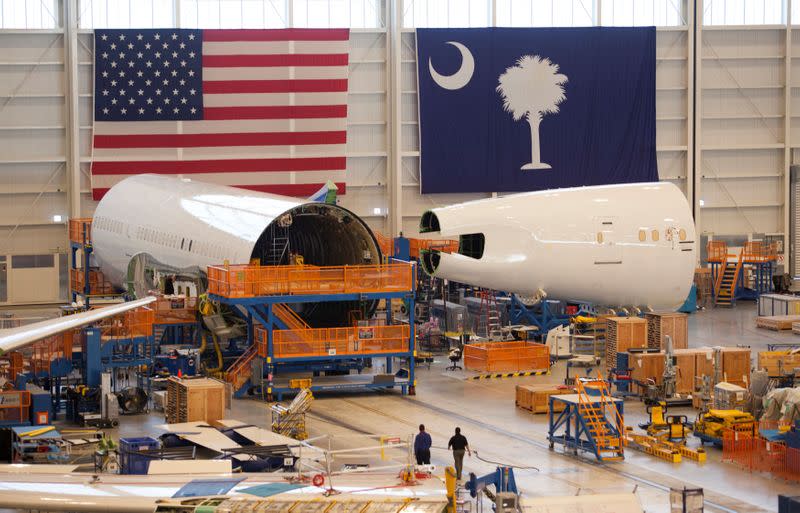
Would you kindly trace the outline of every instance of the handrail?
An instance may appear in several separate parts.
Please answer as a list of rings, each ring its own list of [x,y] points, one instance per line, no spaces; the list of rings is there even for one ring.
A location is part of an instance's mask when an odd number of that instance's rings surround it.
[[[413,290],[412,264],[404,263],[392,264],[318,267],[311,265],[277,266],[239,265],[217,266],[208,266],[209,293],[231,298],[242,298],[275,295],[347,294],[358,293],[405,292]]]
[[[717,274],[714,286],[714,298],[718,297],[721,287],[723,279],[728,262],[723,262],[721,267]]]
[[[91,232],[92,218],[77,218],[69,220],[69,238],[71,242],[73,242],[85,245],[91,242]]]
[[[733,298],[737,283],[738,282],[743,265],[743,257],[742,253],[740,253],[738,261],[734,275],[734,278],[730,286],[730,297]]]
[[[728,244],[724,241],[712,241],[707,242],[707,261],[710,263],[726,263],[728,256]]]
[[[576,379],[576,390],[578,394],[579,404],[579,408],[582,408],[582,414],[587,413],[591,422],[593,422],[597,424],[607,420],[607,410],[611,412],[613,417],[617,424],[617,434],[612,436],[609,434],[600,436],[604,438],[618,439],[618,448],[621,452],[623,446],[626,442],[624,435],[625,430],[623,418],[615,404],[613,396],[609,392],[607,383],[598,371],[598,377],[591,382],[597,385],[601,407],[599,414],[595,415],[591,407],[593,403],[599,401],[593,401],[586,390],[584,384],[581,379]],[[610,450],[616,448],[607,446],[597,447],[601,450]]]
[[[253,344],[238,358],[234,362],[225,373],[225,380],[228,382],[233,384],[234,389],[239,389],[249,378],[249,374],[245,371],[250,371],[251,372],[249,364],[255,357],[257,355],[256,344]]]
[[[407,352],[409,347],[410,327],[406,325],[380,325],[376,326],[364,326],[292,330],[273,330],[273,356],[280,358],[285,357],[330,356],[374,354]],[[260,326],[256,326],[255,335],[259,354],[264,357],[268,356],[266,330]]]

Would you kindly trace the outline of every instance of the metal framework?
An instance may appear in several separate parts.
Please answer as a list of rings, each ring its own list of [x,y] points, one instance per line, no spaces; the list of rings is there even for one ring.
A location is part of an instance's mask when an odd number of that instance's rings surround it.
[[[385,359],[386,374],[393,374],[393,358],[408,359],[408,376],[379,382],[363,380],[336,380],[332,382],[313,382],[309,388],[313,392],[393,388],[399,387],[403,394],[413,394],[415,383],[415,361],[416,355],[414,325],[415,280],[408,279],[400,291],[396,282],[387,281],[383,287],[367,292],[313,293],[307,281],[303,283],[303,293],[266,295],[247,297],[229,297],[222,293],[209,293],[209,299],[231,306],[235,310],[241,308],[246,312],[249,348],[236,364],[230,368],[227,374],[228,381],[232,382],[238,396],[243,396],[251,385],[260,389],[268,401],[275,397],[280,401],[284,394],[296,394],[299,390],[275,378],[289,369],[316,373],[325,366],[350,368],[354,362],[359,369],[365,366],[365,360]],[[349,338],[350,345],[342,349],[337,343],[326,343],[325,337],[331,338],[328,331],[290,326],[281,310],[289,304],[366,301],[386,301],[386,326],[362,326],[332,329],[354,330],[355,334]],[[408,327],[402,345],[389,344],[377,349],[366,349],[364,344],[374,339],[375,330],[393,326],[391,300],[409,301]],[[308,345],[304,351],[284,351],[276,340],[285,335]],[[347,266],[350,271],[358,273],[359,268],[369,268],[372,274],[382,266]],[[407,262],[402,264],[409,267],[408,278],[416,274],[416,264]],[[234,295],[239,295],[240,287],[234,287]],[[400,264],[395,263],[383,267],[387,269]],[[252,376],[254,367],[260,376]],[[282,286],[276,283],[277,290]]]

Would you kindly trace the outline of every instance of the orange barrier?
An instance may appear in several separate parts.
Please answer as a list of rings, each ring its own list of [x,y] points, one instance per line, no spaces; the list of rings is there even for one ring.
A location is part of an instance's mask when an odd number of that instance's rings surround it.
[[[274,295],[342,294],[351,293],[400,292],[413,290],[412,266],[408,264],[388,264],[386,265],[342,266],[320,267],[308,265],[294,266],[262,266],[246,265],[212,266],[208,268],[209,293],[231,298],[238,298]]]
[[[4,391],[0,393],[0,422],[7,423],[28,421],[29,417],[30,397],[30,392],[26,391]]]
[[[746,262],[750,263],[751,262],[755,263],[775,261],[777,258],[777,244],[767,244],[766,242],[758,241],[749,241],[751,242],[746,242],[742,250],[742,259]]]
[[[377,326],[331,328],[296,330],[273,330],[273,342],[274,356],[280,358],[376,354],[406,352],[409,346],[410,329],[408,325],[381,325]],[[255,333],[259,356],[268,357],[266,329],[257,325]]]
[[[436,250],[445,253],[452,253],[458,251],[459,244],[457,240],[436,239],[408,238],[409,244],[409,257],[413,259],[419,259],[421,250]],[[383,255],[388,256],[394,256],[394,239],[383,235],[379,232],[373,232]]]
[[[464,346],[464,359],[465,369],[483,372],[512,372],[550,369],[549,349],[546,345],[524,341],[512,341],[510,342],[495,342],[468,344]]]
[[[390,237],[384,236],[381,232],[373,231],[375,237],[381,252],[383,256],[390,256],[394,255],[394,239]]]
[[[102,320],[100,326],[102,337],[121,338],[147,337],[153,335],[153,325],[155,321],[155,311],[147,307],[144,307],[128,311],[122,314]]]
[[[51,336],[36,342],[32,346],[32,352],[29,360],[31,371],[38,375],[42,373],[49,374],[51,362],[57,358],[72,359],[73,346],[76,338],[80,336],[79,330],[73,330],[56,335]]]
[[[707,262],[721,263],[726,262],[729,256],[728,253],[728,246],[726,242],[722,241],[712,241],[707,242]]]
[[[90,295],[116,294],[116,291],[112,284],[106,280],[102,272],[98,270],[89,270],[89,277]],[[70,269],[70,282],[71,290],[75,291],[79,293],[83,293],[85,285],[85,272],[81,269]]]
[[[172,296],[159,296],[155,302],[148,306],[154,310],[154,324],[178,324],[182,323],[193,322],[197,320],[198,301],[198,297]]]
[[[787,448],[785,444],[778,442],[772,442],[760,437],[755,437],[731,431],[726,431],[723,436],[723,460],[737,465],[751,472],[765,472],[786,480],[795,481],[800,481],[800,449]]]
[[[81,244],[87,244],[91,242],[91,228],[92,218],[78,218],[69,220],[69,235],[70,241]]]

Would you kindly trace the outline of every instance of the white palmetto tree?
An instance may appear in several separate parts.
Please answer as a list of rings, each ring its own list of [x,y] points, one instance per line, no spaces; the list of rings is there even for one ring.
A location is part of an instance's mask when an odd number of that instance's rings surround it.
[[[537,169],[551,169],[550,165],[541,162],[540,151],[539,126],[543,116],[558,113],[560,104],[566,99],[564,85],[568,80],[568,76],[558,73],[560,66],[538,55],[526,55],[519,58],[515,65],[508,68],[499,78],[499,84],[495,90],[502,96],[504,109],[512,115],[515,122],[524,118],[529,124],[531,132],[531,162],[522,166],[522,170]]]

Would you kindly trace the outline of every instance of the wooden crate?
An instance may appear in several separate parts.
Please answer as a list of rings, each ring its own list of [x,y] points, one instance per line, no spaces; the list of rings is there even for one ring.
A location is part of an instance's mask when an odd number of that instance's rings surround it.
[[[680,394],[690,394],[694,392],[696,371],[696,357],[697,351],[693,349],[679,349],[675,351],[676,365],[678,369],[676,381],[676,392]]]
[[[749,385],[751,361],[751,352],[749,348],[726,347],[722,349],[722,375],[720,379],[737,385],[746,387]],[[695,350],[695,375],[699,377],[706,375],[714,377],[714,350],[711,348],[700,348]]]
[[[196,378],[186,379],[174,377],[170,377],[167,384],[167,396],[166,415],[167,423],[178,423],[199,421],[212,422],[225,418],[226,402],[226,386],[224,382],[208,378]]]
[[[617,352],[625,352],[632,348],[647,347],[647,320],[636,317],[611,317],[607,319],[606,338],[606,365],[609,370],[616,366],[616,356]]]
[[[767,371],[770,377],[780,377],[786,373],[792,372],[796,369],[800,369],[800,352],[792,353],[787,350],[785,351],[763,351],[758,353],[757,358],[757,368],[762,369]],[[795,374],[800,376],[800,370]]]
[[[629,353],[629,366],[632,380],[639,383],[644,383],[650,378],[654,379],[657,384],[661,383],[663,379],[664,365],[664,354],[660,352],[658,353]],[[642,393],[642,386],[638,391]]]
[[[496,342],[469,344],[464,346],[464,363],[467,370],[482,372],[513,372],[535,370],[546,370],[550,367],[549,349],[547,345],[524,341],[514,341],[510,342]]]
[[[686,349],[688,346],[688,315],[684,313],[674,312],[667,313],[648,313],[644,316],[647,322],[647,346],[651,348],[665,350],[666,348],[664,336],[670,336],[673,344],[673,349]]]
[[[553,395],[560,395],[574,393],[574,390],[569,388],[558,388],[553,385],[517,385],[516,390],[516,407],[535,413],[549,413],[549,398]],[[563,411],[565,404],[558,401],[555,405],[555,412]]]
[[[792,330],[792,323],[800,322],[800,315],[778,315],[776,316],[761,316],[756,318],[756,327],[768,329],[775,331]]]
[[[724,381],[747,388],[750,382],[751,358],[751,350],[748,348],[723,348],[723,363]]]

